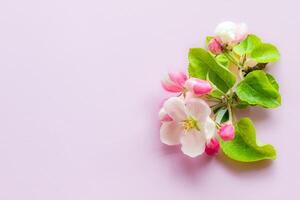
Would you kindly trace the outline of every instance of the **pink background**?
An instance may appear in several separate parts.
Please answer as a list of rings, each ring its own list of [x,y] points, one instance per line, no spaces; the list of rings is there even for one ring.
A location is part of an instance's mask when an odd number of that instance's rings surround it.
[[[239,0],[221,1],[209,1],[191,0],[187,1],[137,0],[53,0],[49,1],[33,0],[1,0],[0,5],[0,186],[0,200],[88,200],[111,199],[190,199],[229,199],[295,199],[299,196],[300,176],[299,132],[297,127],[299,108],[299,43],[300,27],[299,3],[295,0],[275,1],[252,0],[243,2]],[[160,87],[159,79],[170,70],[186,69],[187,65],[187,53],[189,48],[203,46],[206,35],[212,34],[216,24],[224,20],[243,21],[248,24],[250,31],[260,36],[264,41],[274,43],[281,50],[281,61],[269,68],[279,81],[284,102],[280,108],[272,110],[265,110],[257,108],[241,113],[253,117],[260,140],[275,145],[279,158],[273,162],[263,162],[255,164],[240,164],[226,158],[221,154],[215,158],[203,156],[193,160],[182,155],[178,148],[163,146],[159,140],[159,125],[157,121],[157,112],[160,101],[167,96]]]

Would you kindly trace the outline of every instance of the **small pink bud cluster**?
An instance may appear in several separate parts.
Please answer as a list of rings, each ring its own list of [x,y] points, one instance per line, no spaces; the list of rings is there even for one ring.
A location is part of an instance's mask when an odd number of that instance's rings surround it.
[[[230,123],[225,123],[223,124],[222,124],[218,132],[218,133],[222,140],[227,141],[233,140],[235,136],[235,131],[233,125]],[[212,138],[206,145],[205,150],[206,154],[212,156],[217,154],[220,148],[220,146],[219,142],[216,138]]]
[[[212,88],[211,84],[207,81],[206,80],[202,80],[195,78],[191,78],[187,80],[185,84],[185,87],[195,95],[198,96],[210,93],[212,89]]]
[[[216,155],[219,151],[220,147],[219,141],[215,138],[212,138],[206,145],[205,149],[205,153],[210,156]]]
[[[188,79],[186,74],[182,72],[171,72],[173,73],[169,73],[167,77],[161,81],[163,87],[166,91],[178,93],[181,92],[181,93],[186,91],[185,90],[192,92],[194,95],[198,96],[210,93],[212,89],[211,85],[208,81],[195,78],[190,78]]]
[[[225,124],[221,124],[221,126],[218,132],[219,136],[225,141],[229,141],[234,139],[235,135],[234,125],[233,127],[232,123],[223,123]]]
[[[218,132],[218,133],[222,140],[227,141],[233,140],[235,136],[235,131],[233,125],[230,123],[225,123],[223,124],[222,124]],[[216,155],[219,151],[220,147],[219,141],[215,138],[212,138],[206,145],[205,150],[206,154],[212,156]]]
[[[218,37],[214,37],[216,38],[211,39],[208,45],[208,47],[209,51],[216,55],[221,54],[223,50],[220,39]]]

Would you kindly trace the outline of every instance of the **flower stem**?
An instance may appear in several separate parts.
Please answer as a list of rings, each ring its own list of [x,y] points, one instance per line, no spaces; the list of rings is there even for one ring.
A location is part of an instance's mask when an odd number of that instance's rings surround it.
[[[229,116],[229,121],[232,122],[233,122],[233,116],[232,109],[230,104],[227,105]]]
[[[243,67],[236,58],[234,58],[227,50],[223,52],[224,54],[230,62],[237,66],[239,69],[242,69]]]
[[[221,107],[225,106],[226,104],[223,102],[221,102],[212,106],[210,106],[213,111],[214,111],[220,108]]]

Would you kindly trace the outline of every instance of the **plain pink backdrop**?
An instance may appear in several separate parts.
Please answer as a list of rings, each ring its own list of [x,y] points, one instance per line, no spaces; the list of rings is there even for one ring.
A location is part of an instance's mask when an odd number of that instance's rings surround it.
[[[273,1],[254,0],[250,1],[230,0],[225,1],[177,0],[153,0],[149,1],[133,0],[53,0],[49,1],[33,0],[1,0],[0,5],[0,186],[0,199],[7,200],[88,200],[111,199],[170,199],[174,200],[185,199],[192,200],[205,199],[242,200],[263,199],[297,199],[300,184],[299,123],[299,44],[300,27],[299,0]],[[159,124],[157,120],[158,106],[162,99],[169,96],[162,91],[159,81],[168,70],[186,69],[188,48],[204,46],[205,36],[212,34],[216,25],[224,19],[248,23],[250,32],[257,34],[266,42],[274,43],[281,52],[281,60],[269,68],[280,83],[283,103],[281,107],[273,110],[253,109],[240,113],[253,117],[257,130],[258,139],[272,144],[277,148],[278,158],[275,162],[262,162],[255,164],[245,164],[237,163],[226,158],[221,154],[215,158],[204,156],[192,160],[181,154],[178,148],[163,146],[159,140]]]

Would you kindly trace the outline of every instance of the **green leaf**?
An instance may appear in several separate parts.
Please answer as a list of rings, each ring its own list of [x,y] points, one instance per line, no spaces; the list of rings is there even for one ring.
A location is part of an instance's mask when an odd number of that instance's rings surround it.
[[[274,88],[278,91],[279,89],[279,85],[275,79],[272,75],[267,73],[266,75],[269,81]]]
[[[220,54],[215,57],[215,58],[218,63],[219,64],[227,68],[229,67],[229,61],[227,57],[223,54]]]
[[[248,107],[250,105],[248,103],[244,101],[242,101],[238,102],[238,103],[234,105],[234,107],[240,109],[244,109]]]
[[[217,110],[215,115],[216,115],[215,121],[220,124],[228,121],[229,119],[229,113],[227,108],[221,107],[223,108],[221,108]]]
[[[221,140],[220,144],[223,151],[225,155],[234,160],[244,162],[252,162],[269,159],[274,160],[276,159],[276,151],[273,146],[269,144],[265,145],[258,145],[256,141],[256,133],[255,128],[253,124],[249,118],[242,118],[235,126],[235,138],[231,141],[226,142]]]
[[[234,93],[232,98],[233,102],[232,101],[232,106],[239,109],[243,109],[248,107],[249,105],[247,102],[243,101],[238,97],[236,93]]]
[[[236,79],[234,74],[232,73],[226,68],[218,64],[214,58],[205,50],[201,48],[192,48],[189,52],[189,62],[190,62],[188,71],[190,76],[193,77],[201,79],[207,79],[207,78],[219,89],[225,93],[231,88],[232,88],[234,84]]]
[[[244,40],[239,44],[233,48],[233,51],[239,55],[241,56],[247,54],[251,53],[253,49],[260,45],[261,43],[261,39],[256,36],[252,34],[249,34],[245,40]]]
[[[256,61],[256,62],[261,63],[266,63],[273,62],[277,61],[280,57],[280,54],[276,47],[274,45],[266,43],[264,43],[254,48],[250,55],[250,57]]]
[[[237,86],[237,88],[236,92],[238,96],[241,100],[246,102],[250,104],[251,105],[257,105],[268,108],[273,108],[278,107],[281,103],[281,99],[280,95],[278,91],[272,84],[264,71],[260,70],[255,70],[257,71],[253,71],[246,76]]]
[[[208,95],[214,98],[221,99],[223,95],[223,93],[217,89],[213,89]]]
[[[197,78],[204,80],[206,80],[208,71],[208,68],[204,67],[198,67],[194,65],[189,64],[188,71],[190,77],[194,77]]]

